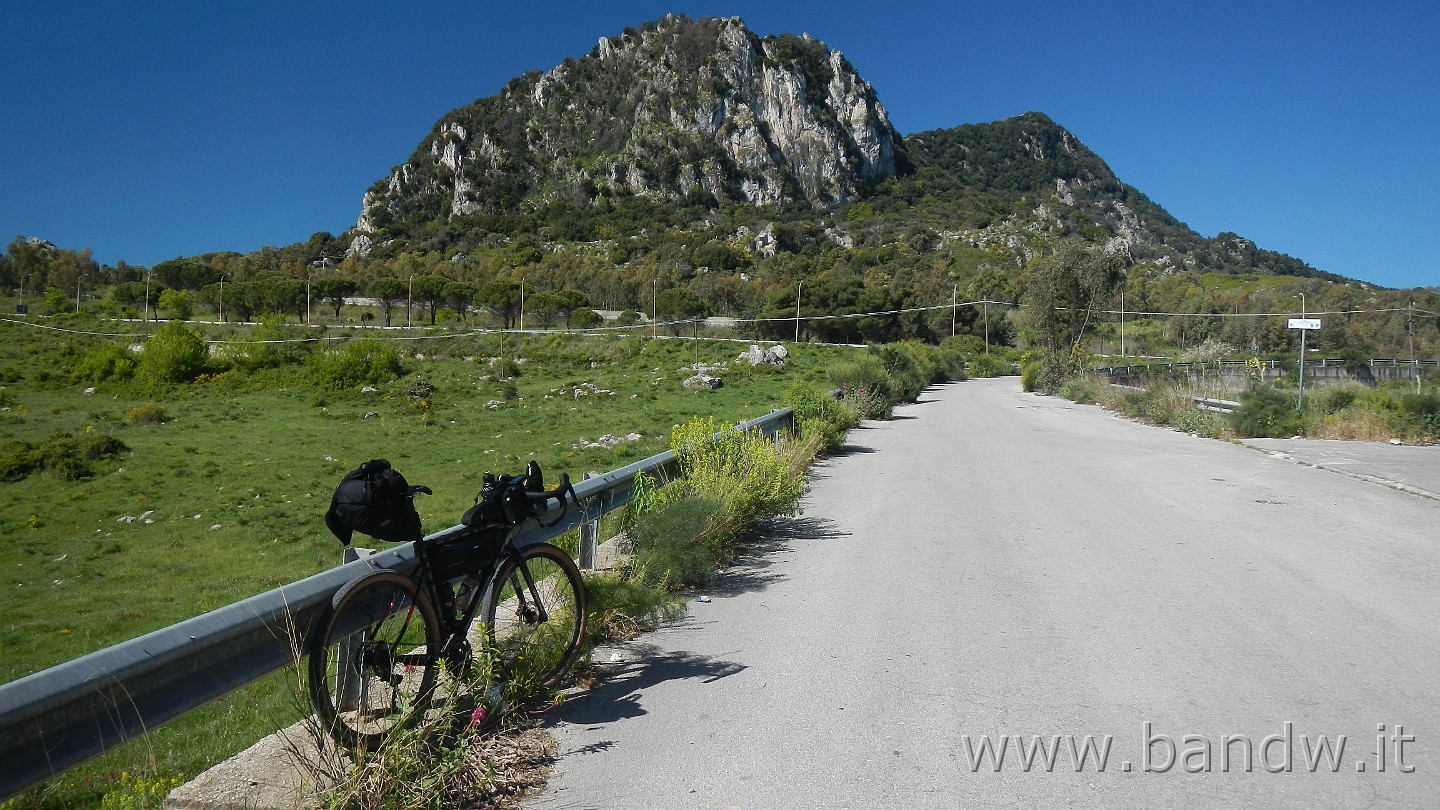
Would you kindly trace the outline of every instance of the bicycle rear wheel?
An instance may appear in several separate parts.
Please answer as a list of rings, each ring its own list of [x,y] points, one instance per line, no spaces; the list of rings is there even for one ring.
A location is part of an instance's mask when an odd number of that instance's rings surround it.
[[[392,730],[420,719],[435,687],[442,636],[439,619],[429,598],[408,578],[395,572],[379,571],[354,579],[337,592],[312,644],[309,665],[309,688],[318,719],[337,742],[352,749],[374,750]]]
[[[488,593],[481,618],[500,677],[508,683],[549,687],[555,686],[575,660],[585,623],[585,592],[579,570],[566,552],[550,544],[533,544],[520,549],[519,564],[513,556],[505,559]]]

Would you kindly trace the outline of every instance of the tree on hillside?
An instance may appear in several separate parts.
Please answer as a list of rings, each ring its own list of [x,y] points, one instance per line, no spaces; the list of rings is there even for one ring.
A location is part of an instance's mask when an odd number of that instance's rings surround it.
[[[1124,261],[1118,256],[1093,252],[1078,244],[1070,243],[1062,246],[1053,253],[1032,259],[1024,277],[1024,315],[1042,349],[1042,374],[1037,380],[1038,388],[1048,393],[1057,390],[1062,382],[1079,371],[1081,341],[1091,325],[1096,310],[1107,304],[1123,280]]]
[[[673,334],[679,335],[686,321],[706,317],[710,308],[696,295],[686,288],[672,287],[659,293],[656,303],[657,317],[662,321],[669,321],[669,328]]]
[[[435,325],[437,316],[437,309],[445,299],[445,289],[451,280],[434,274],[414,279],[413,286],[413,299],[428,308],[430,325]]]
[[[143,381],[160,384],[187,382],[204,370],[207,357],[207,346],[198,334],[186,328],[179,321],[169,321],[147,340],[139,357],[136,376]]]
[[[578,329],[590,329],[601,326],[604,321],[603,317],[593,309],[582,307],[571,312],[566,327]]]
[[[526,314],[529,318],[532,325],[547,330],[556,320],[560,316],[561,310],[567,308],[567,300],[558,293],[547,291],[530,295],[526,300]]]
[[[358,292],[359,286],[356,282],[350,279],[341,277],[326,277],[317,279],[312,282],[312,290],[314,295],[324,302],[328,302],[333,309],[334,315],[338,320],[346,298],[354,295]]]
[[[398,302],[406,299],[408,291],[404,282],[394,278],[384,277],[372,281],[365,289],[366,296],[375,300],[382,311],[384,316],[385,326],[390,326],[394,309]]]
[[[510,329],[520,309],[521,297],[521,289],[519,283],[506,279],[495,279],[481,286],[474,299],[475,305],[488,309],[501,320],[505,329]]]
[[[476,285],[466,282],[450,282],[445,285],[443,292],[443,299],[445,303],[461,315],[462,322],[468,322],[468,312],[472,305],[472,301],[479,289]]]
[[[194,310],[195,298],[194,294],[187,290],[166,289],[161,292],[159,298],[159,307],[167,312],[173,320],[184,321],[190,318]]]
[[[266,273],[257,278],[253,283],[259,296],[259,310],[265,312],[283,314],[294,314],[304,322],[307,312],[307,291],[306,284],[298,278],[281,273]]]
[[[219,273],[209,265],[195,260],[177,259],[159,263],[152,268],[155,280],[164,286],[171,289],[197,291],[207,284],[218,280]]]
[[[571,327],[573,315],[576,310],[590,307],[591,303],[590,298],[586,293],[573,289],[565,289],[554,293],[557,301],[556,315],[565,320],[567,328]]]

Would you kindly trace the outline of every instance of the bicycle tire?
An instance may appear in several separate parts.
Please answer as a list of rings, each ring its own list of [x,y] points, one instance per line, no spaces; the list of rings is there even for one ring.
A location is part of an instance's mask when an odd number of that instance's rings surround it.
[[[497,674],[506,683],[550,687],[557,685],[576,658],[585,624],[585,590],[578,567],[566,552],[550,544],[541,543],[527,546],[520,550],[519,566],[514,557],[507,557],[491,583],[481,618]],[[538,593],[543,611],[530,604]],[[534,587],[533,592],[525,579],[526,571]],[[521,599],[516,596],[516,583],[521,587]]]
[[[351,580],[334,595],[331,605],[312,644],[309,665],[309,688],[319,722],[338,743],[353,750],[376,750],[391,731],[421,719],[434,691],[443,637],[439,618],[429,598],[408,578],[392,571],[376,571]]]

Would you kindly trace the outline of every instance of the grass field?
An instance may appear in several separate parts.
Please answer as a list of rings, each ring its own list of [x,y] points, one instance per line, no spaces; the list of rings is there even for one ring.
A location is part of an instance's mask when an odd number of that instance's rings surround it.
[[[161,388],[78,381],[64,370],[101,341],[129,343],[129,339],[76,337],[0,322],[0,444],[41,441],[58,432],[112,435],[129,448],[118,457],[95,462],[93,477],[70,481],[47,471],[0,483],[0,587],[7,596],[0,610],[0,680],[8,681],[337,565],[341,549],[321,519],[334,486],[345,473],[369,458],[386,457],[412,482],[432,486],[436,495],[417,501],[428,532],[453,525],[472,501],[485,471],[519,472],[532,457],[551,475],[609,470],[667,448],[670,428],[698,414],[733,423],[781,407],[784,389],[801,380],[824,386],[827,365],[855,350],[798,346],[781,372],[734,362],[718,373],[726,384],[716,391],[691,392],[680,388],[691,363],[724,364],[747,347],[740,343],[620,337],[536,336],[438,337],[402,343],[404,375],[370,390],[321,388],[303,364],[208,375],[202,381]],[[86,785],[112,782],[118,774],[146,773],[160,781],[192,773],[289,721],[299,711],[293,674],[281,673],[62,779],[48,805],[86,806]],[[162,405],[165,421],[126,418],[133,408]],[[611,448],[583,446],[605,435],[642,437]]]

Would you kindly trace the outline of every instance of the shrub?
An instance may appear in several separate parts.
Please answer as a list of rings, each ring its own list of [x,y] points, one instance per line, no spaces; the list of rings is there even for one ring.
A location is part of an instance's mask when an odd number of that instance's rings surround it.
[[[1293,398],[1268,386],[1261,386],[1241,396],[1241,407],[1230,414],[1230,423],[1237,435],[1248,437],[1288,437],[1296,435],[1302,431],[1301,418]]]
[[[1312,400],[1313,406],[1326,414],[1334,414],[1352,406],[1357,400],[1359,393],[1358,388],[1353,386],[1343,386],[1339,387],[1322,389],[1315,394]]]
[[[981,355],[985,349],[985,344],[979,336],[968,334],[959,334],[942,339],[940,345],[941,351],[951,351],[965,355]]]
[[[207,356],[207,346],[200,336],[176,320],[167,323],[145,342],[136,371],[137,378],[155,384],[171,384],[189,381],[204,370]]]
[[[724,538],[720,531],[725,507],[723,503],[712,498],[692,497],[668,504],[664,508],[640,516],[629,533],[634,544],[635,561],[646,573],[647,580],[653,584],[692,586],[707,585],[713,583],[718,564],[724,561]]]
[[[853,404],[812,386],[796,383],[785,392],[785,402],[792,409],[797,429],[801,433],[813,433],[821,439],[823,450],[834,450],[843,445],[847,432],[858,425],[860,417]]]
[[[240,345],[236,365],[249,371],[303,362],[312,351],[312,344],[307,338],[310,333],[301,326],[288,324],[284,315],[270,314],[261,317],[250,339]]]
[[[1013,364],[996,355],[990,354],[981,354],[973,358],[967,365],[967,370],[970,375],[979,378],[988,378],[1014,374],[1018,372]]]
[[[170,418],[165,405],[154,403],[144,403],[128,410],[125,415],[127,421],[137,424],[155,424],[167,422]]]
[[[915,402],[924,388],[930,381],[926,374],[916,362],[912,354],[897,344],[877,348],[871,346],[871,352],[878,355],[883,364],[886,375],[886,396],[894,403]]]
[[[889,418],[892,402],[887,395],[889,384],[885,367],[878,357],[867,353],[848,363],[839,364],[828,372],[828,378],[842,393],[842,398],[852,406],[862,418]]]
[[[76,377],[81,380],[92,382],[123,381],[130,379],[133,375],[137,366],[137,359],[126,347],[108,343],[99,345],[84,354],[75,364],[73,370]]]
[[[627,566],[621,571],[587,576],[585,582],[587,618],[585,628],[584,650],[600,644],[629,640],[639,633],[651,630],[663,623],[678,619],[685,614],[684,603],[654,580],[659,579],[638,563]]]
[[[21,440],[11,440],[0,446],[0,480],[9,481],[15,481],[23,479],[43,467],[33,445]]]
[[[1226,434],[1226,424],[1223,414],[1205,411],[1195,408],[1190,408],[1174,413],[1170,424],[1176,430],[1188,433],[1192,433],[1205,438],[1220,438]]]
[[[1440,436],[1440,396],[1433,393],[1407,393],[1402,398],[1402,406],[1419,424],[1423,430],[1432,436]]]
[[[838,364],[828,371],[828,380],[837,387],[862,388],[883,391],[886,383],[886,370],[879,358],[871,354],[857,356],[852,362]]]
[[[1406,393],[1401,398],[1401,407],[1410,414],[1419,417],[1432,416],[1440,412],[1440,397],[1432,393]]]
[[[942,347],[938,353],[943,376],[941,381],[947,380],[952,381],[962,381],[968,379],[967,366],[967,355],[959,350]]]
[[[1092,377],[1075,377],[1062,384],[1059,391],[1060,396],[1082,404],[1092,404],[1098,402],[1098,389],[1103,383]]]
[[[842,385],[841,390],[842,402],[855,411],[861,419],[890,419],[893,414],[893,406],[886,396],[879,390],[864,387],[854,388]]]
[[[397,378],[403,371],[397,350],[376,340],[361,339],[346,343],[336,351],[312,354],[308,362],[318,382],[328,387],[337,389],[384,382]]]
[[[942,382],[947,379],[939,351],[936,347],[917,341],[904,341],[888,347],[904,355],[909,361],[909,367],[922,383],[922,387],[931,383]]]
[[[1033,361],[1022,364],[1021,369],[1021,378],[1022,390],[1026,392],[1033,392],[1037,390],[1038,382],[1042,369],[1042,364],[1038,361]]]
[[[0,447],[0,480],[13,481],[20,480],[36,472],[48,469],[58,474],[62,479],[72,481],[90,477],[94,473],[89,463],[108,457],[116,456],[128,449],[123,443],[111,436],[103,434],[87,433],[78,439],[68,432],[54,433],[38,446],[24,441],[11,441]]]
[[[190,318],[194,310],[195,298],[193,294],[184,290],[167,289],[160,292],[158,300],[158,306],[169,313],[171,319],[183,321]]]
[[[723,425],[717,430],[713,417],[697,418],[672,430],[671,447],[685,474],[685,490],[694,496],[719,500],[725,505],[725,521],[721,528],[727,536],[735,536],[758,517],[792,512],[804,490],[804,477],[793,472],[773,441],[756,431],[738,432],[730,425]]]

